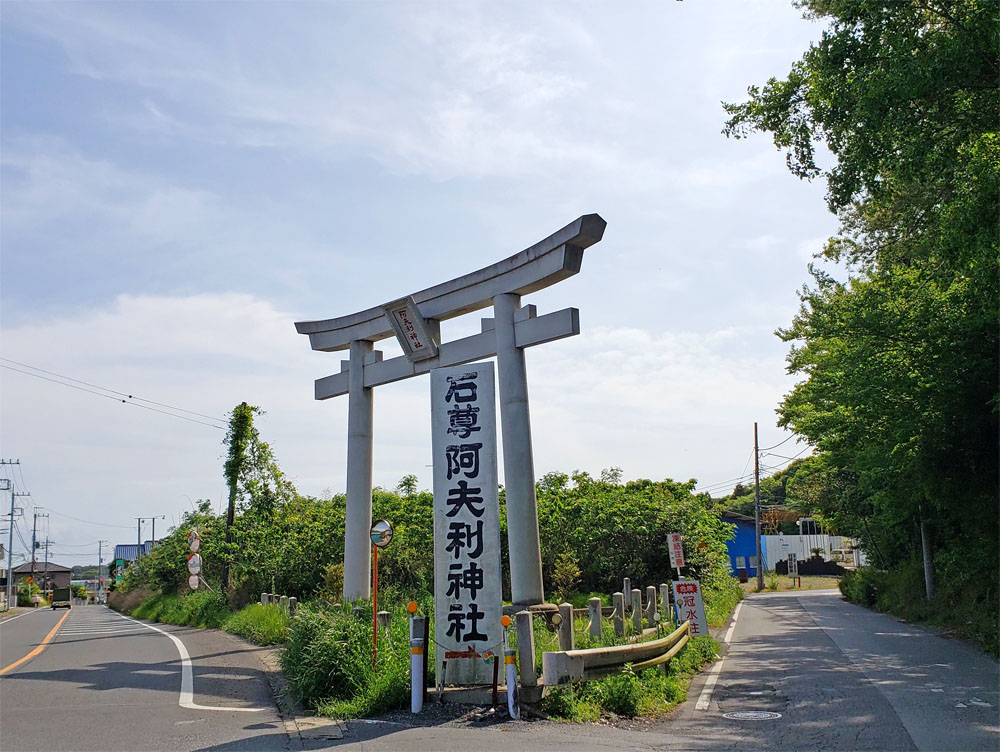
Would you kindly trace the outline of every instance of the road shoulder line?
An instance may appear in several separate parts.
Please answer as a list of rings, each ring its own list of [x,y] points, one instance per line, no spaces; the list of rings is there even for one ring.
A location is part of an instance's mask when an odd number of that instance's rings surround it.
[[[695,710],[708,710],[710,706],[712,695],[720,674],[725,658],[724,654],[709,670],[705,684],[695,706]],[[733,613],[732,621],[723,639],[723,642],[727,648],[730,644],[744,600],[741,600],[737,605]]]

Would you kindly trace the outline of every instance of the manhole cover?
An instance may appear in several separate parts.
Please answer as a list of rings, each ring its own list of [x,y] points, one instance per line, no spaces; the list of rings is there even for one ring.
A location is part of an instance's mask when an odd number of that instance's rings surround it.
[[[730,712],[723,715],[724,718],[735,720],[771,720],[781,718],[781,713],[762,711],[746,711],[744,712]]]

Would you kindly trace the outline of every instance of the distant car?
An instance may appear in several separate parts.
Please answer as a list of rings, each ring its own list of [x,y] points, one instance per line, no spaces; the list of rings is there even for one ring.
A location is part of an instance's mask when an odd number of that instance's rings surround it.
[[[53,609],[64,607],[68,609],[72,607],[71,601],[72,591],[70,587],[53,588],[51,602],[51,608]]]

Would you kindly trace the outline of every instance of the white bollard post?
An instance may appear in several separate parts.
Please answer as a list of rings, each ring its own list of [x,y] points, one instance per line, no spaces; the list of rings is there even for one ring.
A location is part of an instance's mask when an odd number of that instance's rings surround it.
[[[411,712],[415,714],[422,712],[424,691],[423,686],[424,675],[423,666],[424,641],[422,637],[415,637],[410,640],[411,652]],[[412,631],[412,619],[411,621],[411,633]]]
[[[515,656],[516,651],[509,648],[505,650],[505,666],[508,708],[510,716],[514,721],[520,719],[520,711],[518,698],[517,677],[517,668]]]

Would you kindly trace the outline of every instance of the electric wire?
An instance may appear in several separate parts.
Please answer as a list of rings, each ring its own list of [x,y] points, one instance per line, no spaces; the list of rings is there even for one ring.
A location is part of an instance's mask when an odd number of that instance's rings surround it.
[[[795,434],[792,434],[782,441],[777,444],[770,447],[760,448],[759,451],[767,451],[774,448],[778,447],[795,437]]]
[[[97,391],[61,381],[0,363],[0,367],[64,386],[122,403],[145,409],[180,419],[221,430],[225,430],[224,426],[199,420],[145,405],[134,401],[131,395],[126,395],[129,399],[121,399],[106,393]],[[210,420],[219,420],[214,418]]]
[[[48,512],[82,523],[106,527],[133,530],[132,526],[126,526],[97,522],[83,519],[49,509]]]
[[[77,383],[134,400],[145,402],[176,411],[190,414],[216,421],[225,423],[224,419],[159,402],[139,397],[123,392],[87,382],[50,371],[34,366],[9,359],[0,357],[0,361],[4,361],[8,363],[12,363],[19,366]]]

